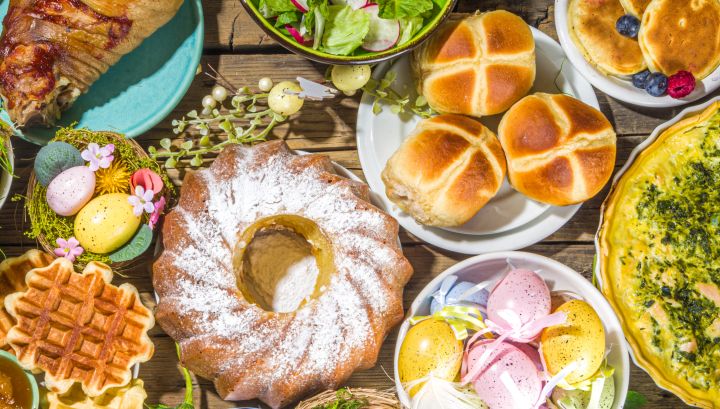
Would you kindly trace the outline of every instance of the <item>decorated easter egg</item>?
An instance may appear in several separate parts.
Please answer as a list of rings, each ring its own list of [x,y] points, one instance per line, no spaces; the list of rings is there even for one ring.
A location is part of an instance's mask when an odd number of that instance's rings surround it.
[[[489,293],[486,289],[481,290],[465,297],[463,297],[469,290],[476,286],[476,284],[469,282],[459,282],[452,287],[445,296],[445,305],[456,305],[476,307],[486,305]],[[431,304],[431,313],[433,314],[445,307],[437,299],[433,298]]]
[[[564,312],[568,315],[565,324],[558,325],[549,327],[543,330],[541,338],[542,354],[548,371],[551,375],[555,375],[568,365],[575,362],[578,367],[565,378],[566,382],[572,384],[591,378],[598,370],[602,364],[605,354],[605,333],[601,320],[593,308],[583,300],[572,300],[560,306],[555,312]]]
[[[471,381],[477,393],[490,409],[533,409],[540,396],[542,389],[542,380],[531,358],[515,346],[508,343],[502,342],[491,352],[484,363],[478,376]],[[474,365],[492,344],[492,340],[486,340],[473,345],[468,354],[468,370],[473,373]]]
[[[79,212],[90,200],[94,193],[96,180],[95,175],[87,166],[76,166],[62,172],[51,181],[46,192],[46,200],[50,208],[56,213],[61,216],[72,216]]]
[[[431,373],[438,378],[450,381],[454,380],[459,373],[463,355],[463,345],[462,341],[457,340],[452,329],[446,322],[435,319],[427,319],[410,328],[403,342],[398,357],[398,368],[400,380],[403,384],[424,378]],[[417,385],[409,390],[411,397],[420,389],[422,385]]]
[[[97,197],[88,203],[77,215],[75,220],[74,231],[75,236],[85,250],[100,254],[106,254],[118,249],[129,241],[135,234],[141,222],[140,217],[134,215],[132,206],[128,201],[129,195],[121,193],[115,193]]]
[[[537,348],[528,343],[524,343],[508,341],[508,343],[516,347],[528,356],[535,365],[538,371],[543,371],[544,369],[541,358],[540,353]]]
[[[551,310],[551,301],[550,292],[544,280],[532,270],[517,269],[509,272],[493,289],[488,300],[487,309],[488,318],[495,323],[505,328],[512,328],[517,324],[523,325],[549,315]]]
[[[47,187],[55,177],[64,171],[71,168],[84,165],[84,160],[82,159],[80,151],[73,146],[65,142],[52,142],[40,149],[36,157],[34,164],[34,171],[37,179],[40,184]]]

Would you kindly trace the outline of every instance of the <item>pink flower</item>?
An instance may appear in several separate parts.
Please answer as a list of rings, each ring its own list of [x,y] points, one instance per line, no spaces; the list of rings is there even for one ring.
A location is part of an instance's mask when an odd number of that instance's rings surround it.
[[[153,202],[154,194],[153,190],[146,190],[141,186],[136,186],[134,195],[129,197],[128,201],[133,207],[134,215],[138,217],[142,215],[143,211],[147,213],[152,214],[155,210],[155,206]]]
[[[101,168],[105,169],[108,168],[114,159],[113,153],[115,149],[114,144],[109,144],[101,148],[95,143],[89,143],[86,150],[81,151],[81,156],[85,161],[89,162],[89,169],[94,172]]]
[[[130,180],[131,190],[134,191],[137,186],[142,186],[146,190],[152,190],[155,194],[159,194],[162,190],[164,186],[164,184],[161,177],[151,170],[146,168],[142,168],[144,169],[140,169],[133,174]]]
[[[76,257],[80,256],[85,250],[79,245],[79,241],[74,237],[71,237],[67,240],[60,238],[56,239],[56,243],[59,247],[54,250],[54,254],[59,257],[63,257],[67,259],[71,262],[75,261]]]
[[[166,203],[165,197],[161,197],[154,205],[155,209],[151,216],[150,216],[148,224],[151,230],[156,226],[159,220],[161,214],[162,214],[165,207]]]

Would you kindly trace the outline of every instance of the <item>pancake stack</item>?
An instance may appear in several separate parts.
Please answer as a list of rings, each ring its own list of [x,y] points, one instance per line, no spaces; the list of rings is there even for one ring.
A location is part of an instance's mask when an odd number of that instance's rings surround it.
[[[681,70],[690,71],[698,80],[702,80],[713,72],[720,64],[720,0],[652,0],[642,16],[642,23],[638,39],[645,59],[651,71],[659,71],[666,75],[672,75]]]
[[[606,75],[627,78],[646,69],[652,72],[659,72],[669,77],[681,71],[690,71],[697,80],[702,80],[711,74],[720,64],[720,0],[571,0],[568,9],[570,34],[575,44],[589,62]],[[616,23],[622,16],[630,14],[641,20],[637,39],[624,36],[616,30]]]
[[[636,40],[621,35],[615,28],[616,21],[626,13],[619,0],[600,0],[596,1],[578,0],[571,0],[569,8],[570,33],[576,45],[588,62],[607,75],[628,77],[647,68],[640,46]]]
[[[651,0],[620,0],[621,5],[628,14],[631,14],[637,17],[641,17],[645,11]]]

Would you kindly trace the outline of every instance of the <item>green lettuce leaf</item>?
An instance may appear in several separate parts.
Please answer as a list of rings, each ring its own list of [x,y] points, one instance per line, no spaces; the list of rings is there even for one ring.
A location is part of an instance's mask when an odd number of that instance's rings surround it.
[[[277,14],[283,13],[284,12],[295,11],[299,10],[293,4],[290,0],[263,0],[262,3],[269,9]]]
[[[307,4],[308,4],[308,12],[304,14],[303,24],[307,31],[311,36],[315,37],[316,29],[316,21],[318,14],[322,16],[326,22],[329,17],[328,0],[309,0]],[[318,34],[322,37],[322,32]]]
[[[420,16],[433,9],[433,0],[378,0],[379,10],[379,17],[386,19],[396,19]]]
[[[411,17],[405,18],[399,20],[401,28],[401,33],[400,37],[398,41],[398,45],[404,44],[412,39],[415,35],[423,27],[424,19],[421,17]]]
[[[301,17],[301,13],[297,12],[288,11],[278,15],[275,24],[276,27],[283,27],[288,24],[299,22]]]
[[[365,12],[361,10],[354,10],[349,6],[329,6],[329,17],[326,22],[321,49],[325,52],[336,55],[348,55],[359,47],[368,33],[370,28],[370,16]]]

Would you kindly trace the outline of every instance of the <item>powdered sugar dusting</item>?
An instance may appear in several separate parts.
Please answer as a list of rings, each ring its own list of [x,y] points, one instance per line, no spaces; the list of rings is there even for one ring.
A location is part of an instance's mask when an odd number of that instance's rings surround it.
[[[252,383],[262,382],[272,394],[272,385],[292,377],[295,384],[305,382],[312,386],[318,378],[333,382],[335,370],[340,364],[358,366],[367,349],[373,348],[374,332],[369,314],[382,317],[394,314],[398,296],[385,283],[397,281],[391,274],[401,255],[382,242],[387,226],[386,216],[375,208],[358,206],[358,199],[346,183],[328,183],[321,170],[310,167],[294,167],[296,157],[284,149],[266,157],[260,146],[253,148],[239,148],[232,178],[218,178],[213,168],[200,171],[195,183],[203,183],[207,191],[207,213],[195,214],[179,206],[175,211],[180,215],[187,238],[184,251],[175,250],[174,267],[186,273],[161,298],[160,304],[173,307],[178,315],[192,320],[199,333],[193,338],[178,341],[191,343],[195,338],[232,340],[236,349],[223,362],[216,362],[216,372],[229,378],[240,389],[245,382],[244,377],[252,377]],[[281,214],[297,215],[313,220],[324,233],[332,239],[336,272],[322,295],[290,315],[268,314],[240,297],[232,267],[232,255],[242,232],[258,219]],[[257,364],[249,372],[243,368],[250,362]],[[289,322],[280,318],[290,316]],[[283,334],[276,330],[285,327]]]

